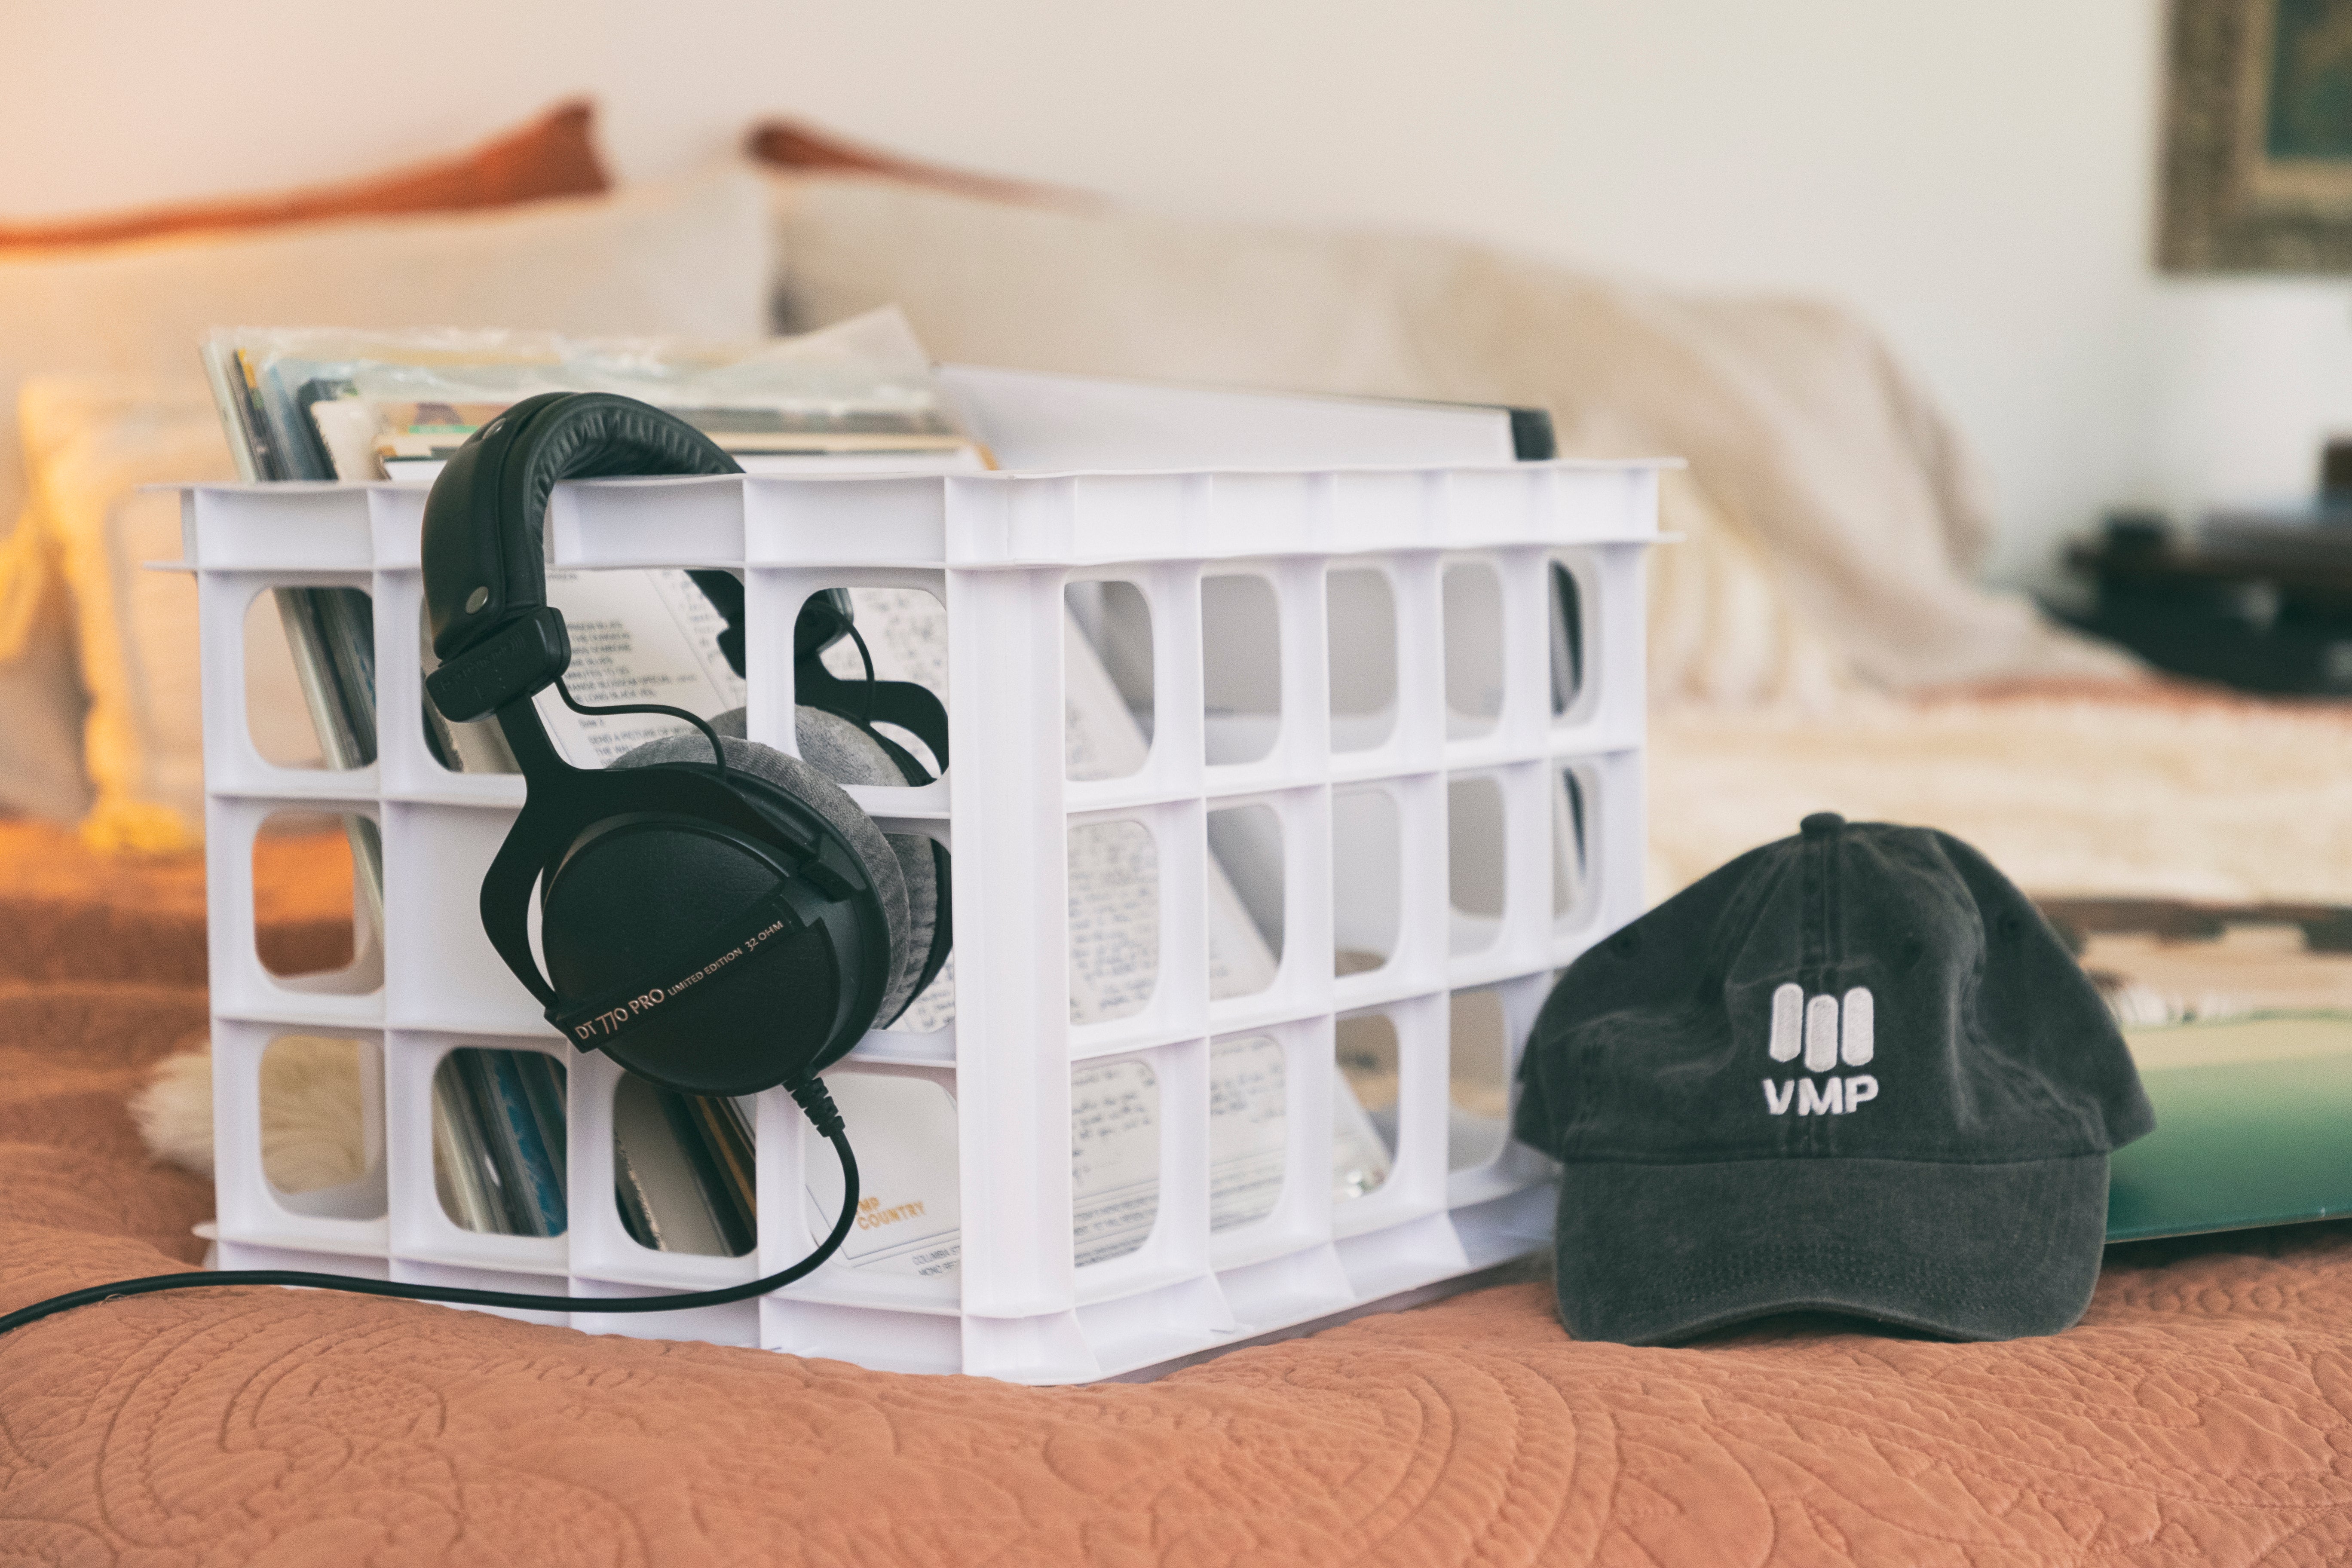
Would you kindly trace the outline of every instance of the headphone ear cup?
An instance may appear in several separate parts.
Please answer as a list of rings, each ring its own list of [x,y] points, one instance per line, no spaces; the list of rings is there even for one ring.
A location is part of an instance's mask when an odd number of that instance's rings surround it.
[[[903,952],[889,973],[876,1020],[878,1026],[891,1024],[940,970],[947,955],[946,849],[922,834],[878,835],[895,859],[906,896],[906,921],[891,923],[894,937],[904,931]],[[851,721],[805,704],[795,710],[796,741],[807,766],[832,783],[903,787],[930,783],[930,776],[911,755]],[[708,761],[708,744],[698,735],[679,735],[638,747],[613,763],[614,767],[638,765],[638,761]],[[721,739],[741,741],[748,731],[746,710],[738,707],[709,721]],[[868,816],[836,789],[828,792],[855,820],[878,834]],[[801,770],[803,766],[768,747],[752,746],[752,752]],[[780,776],[766,781],[792,790]],[[730,766],[735,766],[735,748],[729,746]],[[653,747],[673,748],[655,756]]]
[[[938,845],[920,833],[884,835],[898,862],[907,891],[908,918],[904,958],[887,987],[876,1020],[885,1025],[896,1019],[934,970],[932,960],[940,928],[940,900]],[[885,742],[855,722],[822,710],[802,705],[795,714],[796,741],[803,759],[835,783],[901,787],[929,781],[918,766],[911,775]]]
[[[892,997],[907,968],[910,923],[906,879],[898,854],[870,817],[831,780],[811,763],[722,731],[721,742],[730,770],[760,781],[803,802],[824,816],[851,846],[881,908],[888,935],[882,1007],[877,1017],[891,1017]],[[623,769],[667,763],[708,763],[709,744],[699,733],[688,732],[646,742],[616,758],[610,767]]]
[[[909,973],[905,995],[909,1005],[942,971],[951,952],[951,860],[946,846],[924,834],[886,835],[898,853],[908,881],[910,915]],[[918,787],[932,783],[935,775],[908,750],[877,730],[867,732],[895,764],[906,786]],[[897,1013],[879,1016],[883,1026],[897,1021]]]

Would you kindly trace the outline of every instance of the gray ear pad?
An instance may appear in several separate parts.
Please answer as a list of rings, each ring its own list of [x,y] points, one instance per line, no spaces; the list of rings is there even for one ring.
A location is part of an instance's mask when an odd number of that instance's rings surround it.
[[[939,902],[934,840],[920,834],[883,835],[897,858],[907,893],[908,915],[905,956],[877,1014],[877,1024],[887,1026],[910,1003],[928,963],[936,931]],[[849,721],[810,706],[796,708],[796,741],[803,759],[836,783],[905,787],[910,781],[874,737]]]
[[[855,851],[881,907],[888,934],[885,994],[877,1019],[888,1020],[904,1003],[912,952],[913,973],[919,973],[928,952],[933,915],[927,913],[920,947],[910,941],[909,892],[899,850],[882,835],[870,817],[814,764],[740,738],[743,721],[739,710],[715,721],[729,768],[761,779],[807,803],[842,834]],[[610,765],[616,769],[674,762],[709,762],[709,743],[697,731],[648,742],[623,754]],[[874,752],[890,770],[885,777],[848,782],[904,783],[877,746]],[[802,731],[806,736],[808,710],[803,709]],[[927,902],[927,910],[936,906],[935,889]]]

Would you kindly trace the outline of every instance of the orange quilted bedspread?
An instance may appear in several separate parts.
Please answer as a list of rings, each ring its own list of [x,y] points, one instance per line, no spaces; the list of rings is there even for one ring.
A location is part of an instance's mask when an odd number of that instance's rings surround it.
[[[742,1350],[590,1336],[423,1305],[276,1289],[178,1293],[89,1308],[0,1339],[0,1564],[971,1563],[2321,1563],[2352,1560],[2352,1227],[2326,1226],[2116,1253],[2086,1321],[2053,1340],[1955,1346],[1790,1321],[1680,1351],[1570,1343],[1553,1321],[1542,1285],[1514,1285],[1218,1360],[1154,1384],[1032,1391],[969,1379],[897,1376]],[[192,864],[100,864],[55,833],[0,826],[0,1307],[191,1259],[209,1188],[146,1159],[122,1107],[148,1065],[204,1026],[201,871]],[[341,900],[330,860],[291,847],[264,867],[273,942],[322,942]]]

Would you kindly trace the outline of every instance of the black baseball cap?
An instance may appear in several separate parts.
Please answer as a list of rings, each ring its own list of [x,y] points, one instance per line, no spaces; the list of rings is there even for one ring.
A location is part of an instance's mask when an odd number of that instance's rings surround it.
[[[1523,1060],[1516,1135],[1561,1162],[1556,1267],[1559,1317],[1579,1339],[1665,1344],[1769,1313],[1826,1310],[1965,1341],[2055,1333],[2078,1320],[2095,1284],[2105,1237],[2109,1152],[2150,1131],[2155,1121],[2125,1043],[2092,984],[2038,910],[1980,853],[1945,833],[1818,814],[1804,818],[1800,835],[1746,853],[1588,951],[1566,972],[1540,1012]]]

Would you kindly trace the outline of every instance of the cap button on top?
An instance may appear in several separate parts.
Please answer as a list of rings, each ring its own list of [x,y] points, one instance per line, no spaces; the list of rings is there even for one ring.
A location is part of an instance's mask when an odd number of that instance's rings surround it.
[[[1801,822],[1801,832],[1807,838],[1822,837],[1834,834],[1845,826],[1844,817],[1833,812],[1821,812],[1807,816]]]

